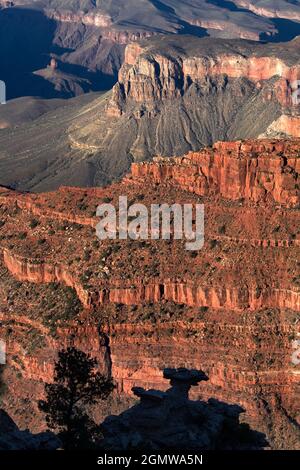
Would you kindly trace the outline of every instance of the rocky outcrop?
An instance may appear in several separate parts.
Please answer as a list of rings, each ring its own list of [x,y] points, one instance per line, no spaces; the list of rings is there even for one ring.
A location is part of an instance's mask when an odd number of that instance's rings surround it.
[[[256,310],[263,307],[270,308],[287,308],[296,311],[300,310],[300,292],[291,290],[270,288],[261,293],[256,285],[248,289],[244,287],[242,288],[220,286],[213,288],[199,285],[199,281],[193,282],[174,280],[151,281],[146,283],[138,279],[131,279],[127,287],[125,282],[116,280],[100,288],[89,291],[83,287],[79,280],[65,267],[58,265],[52,265],[42,260],[20,258],[4,248],[3,253],[4,263],[14,277],[22,282],[47,283],[53,283],[58,282],[74,288],[84,307],[88,309],[94,309],[102,305],[111,303],[129,305],[138,305],[148,303],[157,303],[163,301],[169,301],[182,305],[193,307],[204,307],[216,309],[227,308],[233,311],[241,311],[245,309]]]
[[[73,23],[80,23],[91,26],[101,27],[103,28],[112,26],[112,17],[104,12],[99,11],[95,13],[86,13],[82,11],[75,13],[71,11],[64,11],[54,10],[48,9],[50,10],[46,10],[46,14],[51,18],[55,20],[60,22]]]
[[[73,278],[71,273],[65,268],[59,265],[55,266],[41,260],[21,258],[10,253],[6,249],[3,252],[3,257],[5,265],[16,278],[21,281],[25,281],[37,283],[50,283],[59,282],[75,289],[79,298],[83,304],[87,307],[90,305],[89,295],[80,284],[78,280],[77,281]]]
[[[233,23],[229,20],[223,19],[212,18],[210,19],[196,19],[192,21],[192,24],[199,27],[209,30],[224,31],[229,32],[230,35],[234,35],[242,39],[250,40],[255,41],[259,41],[261,37],[261,33],[258,29],[252,30],[242,25],[237,25]],[[277,31],[274,27],[274,31],[271,27],[267,34],[270,36],[276,35]]]
[[[110,15],[104,12],[89,13],[79,12],[53,10],[49,9],[45,11],[48,17],[60,23],[79,24],[96,27],[100,29],[101,38],[117,43],[121,45],[126,45],[130,42],[139,40],[151,37],[154,33],[137,28],[136,30],[128,30],[114,27],[112,19]]]
[[[210,53],[206,53],[205,49],[192,53],[179,55],[173,50],[173,55],[163,54],[163,50],[134,44],[128,46],[125,55],[125,62],[119,73],[119,80],[112,101],[112,107],[118,105],[121,110],[123,105],[120,95],[124,102],[131,99],[138,103],[145,103],[177,98],[186,94],[189,88],[208,77],[214,77],[225,76],[229,79],[244,79],[254,83],[257,87],[261,88],[264,81],[275,79],[278,84],[278,89],[273,85],[275,98],[283,105],[293,105],[292,98],[294,82],[300,78],[300,67],[297,63],[290,65],[288,60],[282,57],[280,52],[276,58],[276,49],[272,50],[267,45],[264,51],[260,46],[251,53],[246,44],[234,50],[230,50],[230,46],[223,51],[210,46]],[[265,92],[265,100],[271,99],[271,94],[269,98]],[[119,97],[119,102],[114,102]]]
[[[109,416],[101,426],[104,436],[102,447],[106,450],[120,451],[145,449],[158,451],[176,449],[192,451],[230,449],[256,449],[266,447],[267,443],[263,435],[252,430],[239,422],[239,415],[244,411],[240,406],[228,405],[212,399],[207,402],[197,402],[189,400],[189,390],[200,382],[208,380],[207,376],[201,371],[182,369],[164,369],[164,377],[170,381],[171,387],[165,392],[158,390],[147,390],[137,387],[133,388],[134,394],[140,399],[139,403],[119,416]],[[245,442],[239,442],[238,433],[244,431]]]
[[[237,142],[231,143],[221,142],[214,145],[212,149],[208,149],[198,152],[190,153],[183,157],[175,159],[155,159],[154,163],[132,164],[132,174],[134,178],[139,179],[149,177],[157,183],[164,183],[177,185],[182,189],[194,192],[202,196],[210,194],[218,194],[226,199],[235,200],[243,198],[257,202],[266,201],[271,198],[277,203],[291,207],[298,207],[300,202],[299,183],[300,160],[299,155],[299,141],[284,142],[266,141],[259,142]]]
[[[298,137],[300,134],[300,121],[298,116],[281,115],[277,120],[272,123],[261,137],[279,137],[279,138],[283,135],[287,134],[293,137]]]
[[[0,450],[12,451],[21,450],[55,450],[60,449],[62,445],[59,439],[52,433],[46,432],[34,435],[29,430],[21,431],[15,423],[4,410],[0,410]]]

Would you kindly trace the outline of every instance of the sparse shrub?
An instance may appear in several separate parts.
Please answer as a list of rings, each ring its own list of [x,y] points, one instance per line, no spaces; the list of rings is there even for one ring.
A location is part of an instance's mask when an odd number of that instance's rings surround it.
[[[92,245],[92,246],[94,249],[98,249],[100,245],[99,241],[97,240],[93,240]]]
[[[212,239],[210,242],[210,248],[213,249],[218,245],[218,241],[216,239]]]
[[[102,202],[108,204],[112,202],[114,200],[110,197],[104,197],[102,200]]]
[[[87,249],[84,253],[83,258],[84,261],[86,262],[90,260],[91,258],[91,252],[88,250]]]
[[[21,240],[23,240],[27,238],[27,232],[21,232],[18,234],[18,238]]]
[[[30,224],[29,222],[29,227],[32,229],[36,228],[39,224],[39,221],[36,219],[31,219]]]
[[[82,203],[77,203],[77,208],[81,211],[86,211],[88,207],[86,204],[81,202]]]
[[[206,306],[202,306],[199,308],[200,312],[204,313],[208,311],[208,307]]]

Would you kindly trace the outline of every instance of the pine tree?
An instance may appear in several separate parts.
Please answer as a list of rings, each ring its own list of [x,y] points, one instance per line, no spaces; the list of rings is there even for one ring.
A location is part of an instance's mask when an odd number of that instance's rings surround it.
[[[54,383],[45,385],[46,399],[39,402],[39,409],[46,414],[46,421],[49,428],[57,431],[66,449],[87,448],[93,447],[99,439],[101,435],[99,430],[95,423],[88,415],[85,410],[87,405],[94,405],[100,400],[106,400],[114,388],[113,381],[95,370],[98,361],[89,355],[75,348],[69,348],[59,353],[58,361],[55,366]]]

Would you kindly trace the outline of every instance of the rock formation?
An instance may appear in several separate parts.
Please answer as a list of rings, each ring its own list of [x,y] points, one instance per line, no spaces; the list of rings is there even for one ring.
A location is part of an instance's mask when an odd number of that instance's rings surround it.
[[[295,112],[298,108],[293,99],[295,81],[299,79],[300,67],[296,58],[292,52],[292,48],[297,47],[298,39],[288,44],[284,51],[281,46],[265,45],[258,45],[253,49],[249,43],[217,42],[206,39],[199,41],[191,40],[188,44],[179,38],[173,41],[169,38],[165,38],[165,43],[160,41],[160,47],[154,38],[149,44],[145,43],[143,48],[137,44],[128,45],[125,56],[125,62],[119,73],[119,80],[115,87],[112,100],[108,112],[112,114],[114,109],[119,109],[120,114],[125,111],[127,102],[143,103],[145,107],[154,103],[179,98],[190,93],[195,88],[201,89],[204,80],[217,83],[224,76],[229,80],[237,81],[243,79],[252,83],[259,91],[262,100],[266,103],[275,98],[283,108],[290,107]],[[265,86],[270,82],[271,88]]]
[[[71,1],[45,0],[38,2],[31,0],[0,0],[0,25],[3,32],[1,54],[2,72],[5,76],[1,78],[10,83],[8,99],[32,95],[44,98],[55,97],[68,97],[80,94],[82,90],[73,86],[56,89],[46,75],[42,80],[37,80],[33,73],[46,67],[48,57],[55,52],[68,73],[72,72],[74,82],[89,78],[90,82],[84,91],[89,91],[108,89],[113,84],[124,57],[124,49],[129,42],[160,34],[192,34],[199,37],[208,36],[226,38],[239,38],[257,41],[264,39],[275,41],[292,39],[299,34],[299,6],[297,2],[282,1],[276,8],[272,7],[272,3],[239,1],[230,4],[213,2],[205,0],[194,0],[192,9],[189,2],[163,0],[159,2],[140,0],[137,5],[133,0],[114,0],[113,4],[102,2],[100,6],[92,1]],[[11,56],[17,57],[16,66],[10,60]],[[282,18],[283,24],[277,18]]]
[[[230,144],[226,142],[216,143],[212,149],[205,149],[199,152],[189,153],[185,157],[164,159],[159,158],[154,159],[154,163],[132,164],[132,174],[134,178],[139,179],[149,177],[160,184],[166,182],[203,196],[209,193],[218,194],[227,199],[233,200],[246,199],[256,202],[265,201],[269,198],[282,205],[293,207],[299,207],[299,172],[300,168],[299,149],[299,141],[289,141],[281,142],[261,140],[254,142],[244,142],[240,141]]]
[[[172,157],[198,151],[205,146],[224,140],[238,140],[248,138],[298,138],[300,125],[297,81],[300,77],[299,54],[299,39],[283,44],[255,44],[245,41],[190,37],[188,42],[183,36],[170,36],[141,41],[127,46],[125,61],[119,73],[119,79],[112,92],[96,97],[87,102],[77,101],[59,110],[51,112],[32,123],[12,130],[7,129],[0,132],[0,184],[22,190],[54,190],[62,184],[81,186],[94,186],[107,184],[125,175],[132,162],[147,161],[158,155]],[[87,86],[86,80],[78,82],[63,71],[63,65],[59,62],[59,70],[43,69],[35,74],[39,77],[46,76],[57,88],[77,86],[83,89]],[[294,178],[287,167],[283,179],[287,182]],[[256,187],[254,197],[260,197],[261,187]],[[265,187],[261,171],[258,185]]]
[[[192,386],[196,386],[200,381],[208,380],[207,376],[201,371],[182,369],[164,369],[164,377],[170,381],[171,387],[165,392],[157,390],[146,390],[142,388],[133,388],[133,393],[140,399],[139,403],[119,416],[109,416],[101,426],[104,437],[102,447],[107,451],[145,450],[150,451],[160,451],[173,449],[190,451],[232,449],[257,449],[266,447],[267,443],[262,434],[251,431],[248,426],[239,424],[239,415],[244,411],[240,406],[230,405],[211,399],[206,402],[189,400],[189,391]]]
[[[7,343],[9,365],[5,379],[11,392],[4,397],[5,405],[14,419],[20,419],[16,411],[23,402],[22,425],[36,432],[44,429],[35,403],[43,394],[43,383],[51,381],[57,351],[73,345],[95,356],[105,372],[113,375],[117,384],[116,395],[111,404],[118,414],[132,400],[131,387],[166,389],[168,384],[161,374],[161,369],[183,367],[197,369],[203,367],[210,380],[205,388],[193,387],[192,398],[204,400],[212,397],[223,402],[238,404],[246,410],[243,419],[254,428],[266,434],[272,448],[296,448],[299,444],[299,366],[292,361],[295,340],[299,332],[299,185],[299,140],[273,140],[220,143],[211,148],[172,160],[158,158],[152,163],[134,164],[131,173],[121,182],[105,188],[80,188],[62,187],[57,192],[37,194],[21,193],[2,188],[0,192],[0,239],[1,249],[0,278],[0,333]],[[205,204],[205,246],[200,252],[186,252],[184,240],[98,240],[95,233],[97,205],[110,202],[118,207],[119,197],[126,195],[130,205],[137,201],[149,207],[153,203]],[[93,410],[98,422],[112,410]]]
[[[249,6],[245,4],[232,8],[226,4],[220,5],[202,0],[195,0],[192,9],[188,2],[172,2],[164,1],[153,4],[148,0],[141,0],[138,5],[130,0],[123,2],[115,0],[113,6],[109,4],[101,4],[101,8],[92,1],[84,2],[69,1],[67,5],[63,2],[48,0],[41,2],[37,7],[32,0],[17,0],[13,1],[1,0],[0,6],[4,8],[26,5],[30,7],[41,9],[47,16],[61,23],[81,24],[102,30],[106,28],[118,29],[125,32],[129,30],[159,32],[180,33],[188,31],[198,34],[220,35],[226,37],[238,37],[257,40],[264,34],[271,37],[280,34],[279,28],[270,20],[263,17],[273,17],[281,15],[265,14],[265,9],[256,9],[255,14],[251,13],[254,9],[253,5]],[[289,15],[284,16],[292,21],[297,18],[298,7],[294,2],[293,6],[287,2],[283,2],[290,11]],[[292,18],[294,13],[296,18]]]

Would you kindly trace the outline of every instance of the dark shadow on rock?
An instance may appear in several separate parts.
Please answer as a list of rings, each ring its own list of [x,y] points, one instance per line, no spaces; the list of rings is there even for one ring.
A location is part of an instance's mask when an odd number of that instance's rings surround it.
[[[275,18],[271,21],[277,29],[279,33],[273,36],[269,36],[263,33],[260,38],[262,41],[273,42],[285,42],[293,40],[296,37],[300,35],[300,23],[296,21],[289,20],[287,19]]]
[[[270,17],[269,20],[274,25],[278,32],[277,34],[271,35],[267,33],[261,33],[260,40],[264,42],[286,42],[291,40],[300,35],[300,23],[291,19],[275,18]],[[208,0],[208,4],[209,3],[225,9],[231,12],[236,12],[250,14],[249,9],[239,6],[229,0]],[[253,14],[253,18],[257,15]]]
[[[105,74],[99,71],[88,70],[84,67],[78,64],[71,64],[67,62],[59,62],[59,70],[65,73],[73,75],[79,78],[79,79],[83,79],[88,80],[91,84],[89,91],[95,91],[93,92],[102,91],[106,91],[112,88],[115,84],[117,80],[117,75],[114,76]]]
[[[52,41],[55,33],[56,25],[54,21],[50,20],[41,12],[28,9],[14,8],[10,8],[0,11],[0,41],[1,45],[0,52],[0,78],[5,81],[7,86],[8,99],[15,98],[21,96],[37,96],[36,90],[40,88],[40,78],[32,75],[33,71],[45,68],[49,61],[49,55],[52,49]],[[44,92],[46,96],[50,91],[44,83]]]
[[[52,56],[61,57],[72,50],[55,45],[55,36],[57,25],[55,21],[47,17],[40,11],[27,8],[7,8],[0,11],[0,80],[5,81],[7,89],[7,99],[12,99],[24,96],[31,96],[47,98],[68,98],[73,95],[57,89],[51,82],[41,76],[34,74],[34,72],[47,69]],[[61,64],[62,72],[74,75],[75,80],[82,81],[82,88],[84,92],[108,90],[116,82],[116,77],[107,76],[98,72],[93,72],[82,66],[74,64]]]
[[[0,450],[55,450],[61,448],[62,445],[60,440],[51,432],[44,432],[37,434],[33,434],[28,430],[21,431],[16,424],[5,411],[0,409]]]
[[[181,19],[180,24],[182,28],[179,32],[180,35],[191,35],[202,38],[203,37],[209,37],[209,35],[206,29],[202,27],[196,25],[192,25],[189,23],[182,20]]]
[[[165,392],[157,390],[145,390],[141,388],[133,388],[134,394],[141,399],[139,403],[118,416],[111,416],[105,419],[101,427],[104,438],[102,446],[105,451],[130,451],[135,450],[156,451],[175,450],[190,451],[213,450],[246,450],[263,449],[268,446],[265,435],[252,429],[246,424],[240,422],[240,416],[245,410],[237,405],[230,405],[211,398],[207,402],[201,401],[194,401],[189,399],[189,392],[192,386],[196,386],[199,382],[209,380],[203,371],[180,369],[164,369],[164,377],[170,380],[171,387]]]
[[[245,8],[243,8],[238,6],[234,3],[232,1],[226,0],[208,0],[208,4],[209,3],[218,7],[220,7],[228,10],[232,12],[248,12],[250,11]]]

